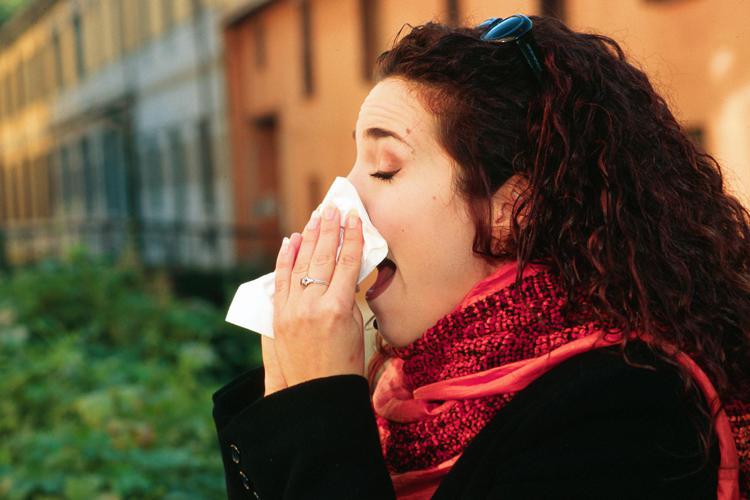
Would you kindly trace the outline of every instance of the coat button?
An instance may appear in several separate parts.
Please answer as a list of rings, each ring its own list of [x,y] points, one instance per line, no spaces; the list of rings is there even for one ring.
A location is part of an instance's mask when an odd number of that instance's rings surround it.
[[[237,446],[231,443],[230,447],[231,451],[231,455],[232,461],[237,465],[240,461],[240,454],[239,450]]]
[[[242,470],[238,473],[240,474],[243,486],[246,490],[250,490],[251,486],[249,478],[248,478]]]

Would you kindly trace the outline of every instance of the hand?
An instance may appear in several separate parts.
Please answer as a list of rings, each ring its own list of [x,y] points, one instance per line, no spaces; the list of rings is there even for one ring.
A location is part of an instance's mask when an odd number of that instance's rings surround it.
[[[364,376],[364,335],[363,318],[355,299],[355,293],[363,249],[363,238],[361,222],[354,211],[353,228],[348,224],[344,231],[344,240],[337,262],[336,255],[340,232],[340,213],[334,206],[331,218],[320,218],[316,210],[304,230],[299,250],[295,252],[296,242],[295,233],[278,255],[275,273],[274,314],[274,342],[276,360],[288,387],[311,379],[340,374],[356,374]],[[305,276],[328,281],[329,286],[313,283],[304,288],[299,280]]]

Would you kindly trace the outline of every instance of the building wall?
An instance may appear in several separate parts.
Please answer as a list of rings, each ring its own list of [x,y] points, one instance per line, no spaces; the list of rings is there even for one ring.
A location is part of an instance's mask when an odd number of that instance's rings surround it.
[[[225,266],[234,262],[234,229],[226,139],[226,111],[221,16],[234,0],[38,0],[0,29],[0,111],[0,224],[6,231],[6,251],[11,262],[23,262],[83,243],[95,251],[117,254],[124,249],[128,233],[138,236],[131,241],[148,263]]]
[[[302,1],[278,0],[241,17],[228,20],[226,30],[232,148],[236,214],[251,222],[258,175],[265,168],[258,161],[252,133],[254,120],[267,115],[277,116],[279,237],[300,229],[336,175],[346,175],[354,159],[355,151],[351,135],[359,106],[374,82],[363,76],[361,0],[310,0],[312,73],[313,91],[305,93],[302,58]],[[609,34],[615,38],[649,74],[667,98],[677,116],[723,164],[732,189],[741,196],[750,194],[748,99],[750,83],[750,34],[741,25],[750,15],[750,3],[737,0],[649,0],[595,1],[461,0],[458,4],[460,22],[473,25],[487,18],[517,12],[537,14],[551,7],[562,8],[565,20],[572,28]],[[414,25],[433,19],[447,21],[450,2],[443,0],[380,0],[369,2],[374,6],[377,52],[384,51],[405,22]],[[259,38],[264,42],[266,65],[256,62]]]
[[[514,12],[561,14],[572,28],[612,35],[648,74],[667,99],[678,118],[722,165],[731,189],[750,205],[750,33],[741,26],[750,16],[750,3],[739,0],[621,0],[616,1],[442,0],[370,0],[370,21],[373,25],[373,49],[365,50],[362,42],[366,27],[362,20],[362,0],[309,0],[311,92],[306,90],[303,34],[304,0],[279,0],[252,5],[244,15],[228,17],[225,29],[230,136],[235,213],[239,223],[257,225],[270,218],[276,220],[266,246],[238,245],[237,252],[240,259],[260,253],[275,255],[282,236],[300,231],[336,176],[347,175],[355,159],[355,146],[351,136],[361,103],[374,83],[365,73],[365,57],[385,50],[405,23],[417,25],[431,19],[447,21],[454,6],[459,7],[455,21],[472,26],[490,17],[506,16]],[[270,175],[276,177],[275,211],[258,216],[253,211],[259,200],[269,197],[260,187]],[[265,138],[258,135],[258,120],[275,116],[275,157],[269,162]],[[367,318],[371,317],[363,294],[375,279],[373,274],[362,285],[357,299]],[[367,341],[368,358],[373,344]]]

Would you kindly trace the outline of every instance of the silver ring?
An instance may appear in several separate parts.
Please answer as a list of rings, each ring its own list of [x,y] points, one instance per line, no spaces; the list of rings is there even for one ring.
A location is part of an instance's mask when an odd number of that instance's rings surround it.
[[[323,280],[312,278],[311,278],[307,276],[301,278],[300,282],[303,287],[307,287],[308,285],[313,283],[318,284],[320,284],[328,286],[329,284],[328,282]]]

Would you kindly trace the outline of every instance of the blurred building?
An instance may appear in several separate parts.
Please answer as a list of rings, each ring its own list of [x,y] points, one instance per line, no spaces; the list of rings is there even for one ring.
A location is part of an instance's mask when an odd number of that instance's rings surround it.
[[[226,141],[226,115],[221,16],[232,0],[34,0],[0,28],[0,227],[4,228],[6,253],[10,262],[22,262],[84,244],[96,252],[118,254],[129,239],[147,264],[222,266],[234,263],[235,236],[253,237],[252,230],[236,227],[232,214],[231,187]]]
[[[518,12],[559,16],[574,29],[599,32],[614,37],[654,81],[690,134],[721,162],[731,187],[747,203],[750,193],[750,34],[745,25],[750,16],[750,1],[735,0],[276,0],[240,5],[226,16],[225,28],[229,98],[229,132],[232,151],[233,203],[238,223],[263,225],[267,231],[285,234],[300,230],[336,175],[346,175],[356,159],[352,133],[361,103],[373,84],[371,71],[376,55],[387,48],[405,23],[417,25],[432,19],[474,26],[488,17],[506,16]],[[240,245],[240,255],[252,250]]]
[[[361,102],[374,83],[371,72],[375,56],[390,45],[401,29],[433,19],[471,25],[488,18],[518,12],[558,15],[574,28],[613,36],[654,81],[690,134],[721,162],[730,186],[747,204],[750,196],[750,34],[743,25],[750,16],[750,2],[741,0],[30,0],[26,8],[0,27],[0,234],[11,262],[21,262],[83,243],[99,252],[118,253],[129,235],[146,262],[213,266],[275,255],[281,236],[301,228],[335,176],[347,174],[356,156],[351,134]]]

